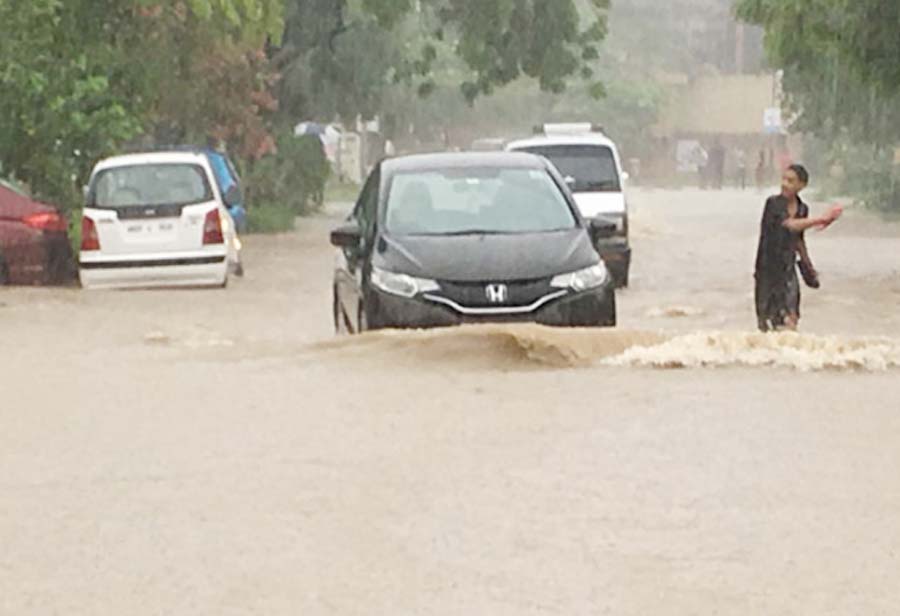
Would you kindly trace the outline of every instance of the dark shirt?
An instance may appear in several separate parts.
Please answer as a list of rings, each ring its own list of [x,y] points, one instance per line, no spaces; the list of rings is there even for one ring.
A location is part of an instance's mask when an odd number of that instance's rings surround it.
[[[761,226],[760,239],[756,263],[756,276],[774,282],[788,275],[796,264],[798,243],[804,234],[795,234],[785,227],[783,223],[788,219],[788,199],[780,195],[771,197],[767,200]],[[809,207],[798,197],[798,208],[796,218],[801,219],[809,218]]]

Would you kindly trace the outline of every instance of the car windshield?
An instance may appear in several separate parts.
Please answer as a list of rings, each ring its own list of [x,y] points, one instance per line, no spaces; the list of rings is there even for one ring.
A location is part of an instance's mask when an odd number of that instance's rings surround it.
[[[386,229],[391,233],[399,235],[446,235],[535,233],[571,229],[577,227],[577,220],[562,192],[545,169],[460,168],[400,173],[394,176],[390,186],[386,210]]]
[[[117,207],[171,205],[187,205],[205,202],[212,200],[212,192],[203,167],[193,164],[147,164],[112,168],[99,173],[95,181],[93,195],[93,202],[96,207]]]
[[[614,155],[611,148],[605,146],[585,145],[567,145],[551,146],[524,147],[523,151],[543,156],[550,160],[564,177],[574,179],[574,183],[571,187],[574,192],[617,192],[622,191]]]

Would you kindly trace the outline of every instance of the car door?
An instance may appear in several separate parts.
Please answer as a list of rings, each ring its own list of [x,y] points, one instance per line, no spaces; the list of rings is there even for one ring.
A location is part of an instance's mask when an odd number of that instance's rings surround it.
[[[358,248],[341,248],[338,253],[337,280],[338,294],[343,312],[351,320],[354,331],[360,322],[360,308],[364,300],[364,281],[375,233],[375,227],[380,189],[380,168],[376,168],[367,180],[348,222],[355,223],[361,231],[361,241]]]

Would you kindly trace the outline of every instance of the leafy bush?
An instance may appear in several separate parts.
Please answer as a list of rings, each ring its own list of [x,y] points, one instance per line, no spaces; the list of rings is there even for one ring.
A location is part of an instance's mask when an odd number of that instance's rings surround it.
[[[81,208],[71,209],[67,214],[68,222],[68,237],[73,250],[73,254],[77,255],[80,251],[81,241],[81,232],[82,212]]]
[[[320,209],[324,201],[324,189],[331,170],[319,139],[314,136],[295,137],[289,133],[279,137],[277,141],[277,152],[253,163],[244,178],[248,207],[248,216],[252,222],[257,209],[268,207],[269,209],[280,208],[299,216],[307,215]]]
[[[249,212],[248,221],[248,233],[256,233],[265,234],[278,233],[293,230],[296,218],[295,213],[287,206],[268,204],[270,205],[257,205]]]
[[[888,149],[835,142],[821,148],[827,153],[822,160],[823,165],[832,171],[822,184],[825,193],[829,194],[850,196],[857,199],[871,209],[900,216],[900,169],[894,164],[892,151]]]

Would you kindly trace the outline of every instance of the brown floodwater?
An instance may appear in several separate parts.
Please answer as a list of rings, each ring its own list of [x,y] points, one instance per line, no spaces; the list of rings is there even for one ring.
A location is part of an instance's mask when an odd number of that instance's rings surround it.
[[[632,197],[635,260],[632,288],[619,294],[620,328],[611,331],[551,330],[528,325],[481,327],[429,332],[390,332],[336,339],[330,330],[332,257],[326,232],[338,219],[339,205],[283,237],[246,239],[247,276],[224,291],[82,292],[76,289],[2,289],[0,301],[0,614],[693,614],[894,614],[900,598],[896,577],[900,539],[900,229],[851,208],[839,226],[808,238],[824,289],[804,292],[802,333],[764,336],[754,332],[752,269],[763,195],[749,192],[636,191]]]

